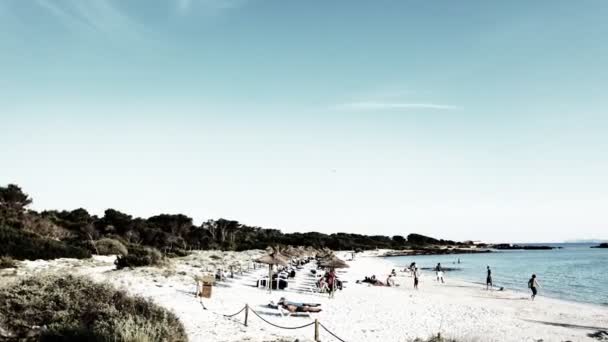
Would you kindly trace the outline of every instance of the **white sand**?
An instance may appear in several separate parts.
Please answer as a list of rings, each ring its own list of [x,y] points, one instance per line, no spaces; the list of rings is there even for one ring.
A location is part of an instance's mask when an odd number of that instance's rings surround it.
[[[313,322],[315,318],[346,341],[409,341],[418,337],[427,338],[438,333],[464,341],[598,341],[586,336],[600,328],[608,329],[608,308],[547,298],[540,296],[533,302],[529,301],[527,293],[508,291],[487,292],[482,286],[452,279],[447,272],[447,284],[437,284],[430,273],[422,275],[419,292],[412,289],[412,278],[401,274],[396,280],[402,285],[396,288],[376,287],[365,284],[354,284],[356,280],[374,274],[383,281],[394,266],[387,260],[374,257],[358,256],[346,273],[341,273],[340,278],[348,281],[347,288],[337,293],[334,299],[304,291],[312,280],[309,269],[299,272],[287,291],[275,291],[271,296],[264,290],[252,287],[258,277],[268,274],[267,267],[252,271],[213,288],[212,298],[203,301],[208,310],[203,309],[193,294],[195,288],[193,277],[206,269],[211,271],[219,266],[240,262],[245,266],[261,252],[226,253],[208,251],[175,260],[169,269],[144,268],[114,271],[111,257],[100,257],[87,261],[64,259],[49,262],[39,261],[21,263],[19,273],[68,271],[88,275],[99,281],[108,281],[130,292],[150,297],[159,304],[171,309],[181,318],[192,341],[312,341],[314,334],[313,326],[297,330],[284,330],[268,325],[250,312],[248,327],[242,325],[244,313],[230,319],[221,315],[236,313],[247,303],[268,321],[285,326],[297,326]],[[277,311],[265,307],[270,300],[277,301],[282,295],[293,301],[322,303],[323,312],[307,317],[281,317]],[[337,341],[322,329],[320,336],[322,341]],[[222,256],[221,260],[210,260],[210,255]]]

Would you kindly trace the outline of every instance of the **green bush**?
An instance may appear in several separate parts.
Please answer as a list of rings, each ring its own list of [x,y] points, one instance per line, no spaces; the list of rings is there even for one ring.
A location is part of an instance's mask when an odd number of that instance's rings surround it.
[[[190,254],[187,250],[179,248],[175,248],[170,250],[166,253],[166,256],[171,258],[178,257],[184,257],[189,255]]]
[[[160,341],[175,342],[188,341],[183,325],[173,313],[141,297],[133,297],[106,284],[95,283],[86,277],[66,276],[51,276],[47,275],[26,278],[17,283],[0,288],[0,324],[13,340],[26,341],[78,341],[111,342],[145,342]],[[32,327],[45,327],[34,331]]]
[[[130,246],[128,255],[118,256],[115,262],[118,269],[129,267],[154,266],[159,266],[163,264],[164,260],[161,252],[154,248],[144,247],[140,247]]]
[[[17,266],[16,262],[10,257],[6,256],[2,256],[4,257],[0,257],[0,269],[12,268],[16,268]]]
[[[96,252],[100,255],[121,255],[125,256],[128,255],[128,251],[126,247],[120,241],[108,238],[104,238],[94,242]]]
[[[91,253],[86,249],[69,245],[64,242],[42,238],[32,233],[12,228],[4,227],[0,227],[0,255],[10,256],[15,259],[22,260],[26,259],[30,260],[45,259],[45,260],[59,258],[91,258]]]

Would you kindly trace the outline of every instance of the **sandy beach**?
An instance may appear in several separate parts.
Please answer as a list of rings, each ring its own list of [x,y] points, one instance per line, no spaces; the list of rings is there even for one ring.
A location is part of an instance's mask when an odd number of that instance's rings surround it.
[[[398,287],[379,287],[355,283],[359,278],[374,275],[383,281],[395,266],[388,260],[368,254],[358,255],[354,261],[347,261],[351,268],[340,270],[339,277],[346,282],[346,289],[337,292],[335,298],[311,292],[313,262],[309,263],[290,282],[287,290],[268,292],[254,286],[257,279],[267,274],[267,267],[248,270],[214,286],[211,299],[204,299],[205,311],[194,295],[195,287],[194,276],[227,265],[241,264],[245,270],[262,251],[232,252],[202,251],[183,258],[173,259],[171,265],[165,268],[144,267],[132,270],[114,270],[113,256],[97,256],[89,260],[60,259],[51,261],[22,261],[16,275],[44,272],[69,272],[88,275],[97,281],[108,282],[131,293],[149,297],[159,304],[173,310],[183,322],[191,341],[314,341],[314,326],[293,330],[281,329],[268,324],[250,311],[247,326],[243,326],[244,312],[229,319],[224,316],[238,312],[247,304],[265,320],[280,326],[293,327],[309,324],[316,319],[344,341],[408,341],[418,338],[428,338],[439,333],[443,336],[466,341],[598,341],[587,334],[608,328],[608,307],[557,300],[541,296],[534,302],[530,301],[527,293],[511,291],[486,291],[483,286],[453,279],[447,274],[446,284],[438,284],[431,273],[423,273],[418,292],[413,289],[411,276],[399,272],[397,279]],[[293,301],[321,303],[322,312],[306,317],[282,317],[278,311],[267,306],[270,300],[277,302],[281,296]],[[338,341],[322,328],[319,335],[322,341]],[[5,270],[1,279],[12,277]]]

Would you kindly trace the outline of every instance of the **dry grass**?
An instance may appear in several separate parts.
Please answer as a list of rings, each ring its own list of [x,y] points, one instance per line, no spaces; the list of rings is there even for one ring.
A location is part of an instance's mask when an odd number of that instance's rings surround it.
[[[17,267],[17,263],[10,257],[6,256],[2,256],[1,258],[0,256],[0,269],[15,268]]]

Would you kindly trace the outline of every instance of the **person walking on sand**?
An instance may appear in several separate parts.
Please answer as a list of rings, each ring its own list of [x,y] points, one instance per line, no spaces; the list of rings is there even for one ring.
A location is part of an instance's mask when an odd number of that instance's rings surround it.
[[[486,290],[489,290],[493,288],[492,277],[492,273],[490,267],[491,266],[487,266],[487,271],[486,286]]]
[[[418,270],[418,268],[414,268],[413,272],[414,282],[414,289],[417,290],[418,290],[419,278],[420,274]]]
[[[531,290],[532,292],[531,299],[533,302],[538,292],[538,287],[541,287],[540,284],[536,278],[536,276],[537,275],[533,274],[532,275],[528,282],[528,286]]]

